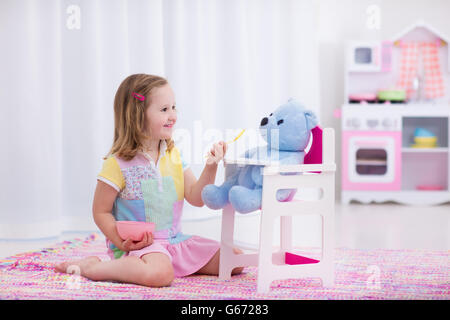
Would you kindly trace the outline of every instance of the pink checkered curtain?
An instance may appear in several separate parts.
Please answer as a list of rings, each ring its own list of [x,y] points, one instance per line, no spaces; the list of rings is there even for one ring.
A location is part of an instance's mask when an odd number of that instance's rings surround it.
[[[401,53],[400,74],[399,78],[397,82],[397,87],[405,90],[408,98],[415,94],[415,90],[413,87],[413,81],[417,74],[418,65],[420,50],[419,52],[420,44],[417,42],[400,42],[401,49]]]
[[[427,99],[431,99],[438,98],[444,96],[444,84],[441,72],[438,53],[438,48],[439,44],[436,42],[426,42],[421,44],[421,50],[423,62],[424,69],[425,83],[425,94]]]

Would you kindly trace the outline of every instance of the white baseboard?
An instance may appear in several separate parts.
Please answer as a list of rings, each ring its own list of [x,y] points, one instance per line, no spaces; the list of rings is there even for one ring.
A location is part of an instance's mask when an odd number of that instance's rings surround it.
[[[54,221],[37,222],[33,223],[0,224],[0,239],[5,240],[30,240],[34,239],[57,238],[64,232],[76,232],[80,231],[85,232],[94,232],[99,230],[92,219],[72,217],[63,217]]]
[[[32,223],[26,224],[27,223],[9,224],[0,224],[0,239],[4,240],[35,239],[49,238],[54,237],[58,237],[61,233],[62,228],[62,224],[59,220],[57,221],[53,221]]]

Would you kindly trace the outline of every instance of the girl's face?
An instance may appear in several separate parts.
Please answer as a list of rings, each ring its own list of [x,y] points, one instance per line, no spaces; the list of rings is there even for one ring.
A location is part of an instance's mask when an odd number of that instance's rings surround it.
[[[172,137],[173,127],[175,125],[177,118],[177,111],[175,105],[175,100],[174,93],[171,87],[168,84],[161,87],[154,88],[151,93],[151,104],[147,109],[145,114],[146,122],[146,128],[151,137],[156,140],[165,139],[169,139]]]

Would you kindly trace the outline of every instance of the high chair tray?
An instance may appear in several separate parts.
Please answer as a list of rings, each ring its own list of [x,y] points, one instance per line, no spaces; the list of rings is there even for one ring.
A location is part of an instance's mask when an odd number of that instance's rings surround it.
[[[227,164],[248,165],[252,165],[273,166],[279,166],[281,162],[277,161],[267,160],[251,159],[242,157],[234,158],[229,158],[225,157],[224,159],[224,163]]]

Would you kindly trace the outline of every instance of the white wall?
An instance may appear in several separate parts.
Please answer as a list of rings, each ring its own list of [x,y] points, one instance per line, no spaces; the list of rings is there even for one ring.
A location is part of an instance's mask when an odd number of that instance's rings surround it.
[[[450,0],[371,0],[321,0],[319,12],[319,54],[321,119],[324,126],[336,128],[336,159],[338,167],[336,178],[336,198],[340,199],[341,184],[340,161],[341,157],[340,120],[333,117],[333,110],[340,107],[344,102],[344,44],[346,40],[382,40],[391,38],[421,18],[443,33],[450,36]],[[366,24],[368,17],[366,10],[372,4],[378,5],[380,9],[380,30],[366,28]]]

